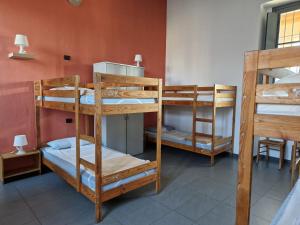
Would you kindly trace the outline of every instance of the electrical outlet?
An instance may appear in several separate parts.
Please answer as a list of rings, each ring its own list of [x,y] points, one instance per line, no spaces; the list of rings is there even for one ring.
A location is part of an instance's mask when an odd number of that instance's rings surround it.
[[[71,56],[67,55],[64,55],[64,60],[69,61],[71,60]]]
[[[67,118],[66,121],[66,123],[72,123],[73,121],[73,119],[71,118]]]

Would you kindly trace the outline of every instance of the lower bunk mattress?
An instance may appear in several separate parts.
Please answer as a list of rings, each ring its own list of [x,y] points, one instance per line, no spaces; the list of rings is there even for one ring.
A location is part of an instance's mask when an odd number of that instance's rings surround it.
[[[102,146],[102,174],[103,176],[107,175],[137,166],[148,163],[150,161],[136,158],[114,150]],[[75,178],[76,176],[76,149],[75,147],[63,149],[56,149],[49,147],[44,147],[42,151],[43,158],[49,161],[53,164],[60,168],[70,175]],[[107,191],[112,189],[139,179],[155,173],[155,169],[153,169],[119,180],[119,181],[102,186],[102,191]],[[81,165],[81,175],[82,183],[86,186],[95,192],[95,176],[94,172],[86,168]],[[95,144],[89,144],[80,147],[81,151],[80,153],[82,158],[92,163],[96,162],[95,161]]]
[[[300,204],[300,182],[299,178],[294,187],[287,197],[275,216],[271,224],[272,225],[299,225],[300,223],[300,216],[299,212]]]
[[[191,134],[184,132],[176,130],[167,130],[163,129],[161,139],[163,140],[172,142],[189,146],[192,146],[192,141]],[[206,139],[205,141],[201,141],[197,140],[196,143],[197,148],[203,149],[209,151],[213,150],[212,149],[212,145],[211,140]],[[148,129],[150,130],[145,130],[145,134],[151,138],[156,138],[156,131],[153,129]],[[231,143],[231,140],[227,139],[229,140],[224,139],[224,142],[215,147],[215,149],[218,149],[223,147]],[[217,138],[222,138],[220,137],[219,137]]]

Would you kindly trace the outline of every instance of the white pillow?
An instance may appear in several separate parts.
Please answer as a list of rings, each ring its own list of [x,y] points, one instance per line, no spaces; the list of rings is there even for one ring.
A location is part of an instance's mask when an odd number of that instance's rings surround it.
[[[71,147],[75,148],[76,146],[76,137],[69,137],[71,138],[66,138],[69,142],[71,146]],[[82,146],[86,145],[91,144],[91,143],[85,140],[82,140],[81,138],[80,142],[80,146]]]
[[[80,94],[81,95],[86,94],[90,95],[94,93],[94,90],[93,89],[83,88],[79,88]],[[49,90],[75,90],[75,87],[69,86],[66,86],[62,87],[52,88]]]
[[[62,149],[71,148],[71,144],[69,140],[67,139],[69,138],[63,138],[65,139],[60,139],[48,142],[47,145],[49,145],[51,148],[59,150]]]
[[[62,149],[71,148],[75,148],[76,146],[76,137],[68,137],[70,138],[66,138],[54,140],[47,143],[47,145],[48,145],[54,149],[58,150]],[[85,140],[80,140],[80,146],[82,146],[86,145],[91,144],[91,143]]]
[[[277,81],[276,83],[280,84],[289,83],[300,83],[300,76],[298,73],[297,75],[289,76],[283,78]]]

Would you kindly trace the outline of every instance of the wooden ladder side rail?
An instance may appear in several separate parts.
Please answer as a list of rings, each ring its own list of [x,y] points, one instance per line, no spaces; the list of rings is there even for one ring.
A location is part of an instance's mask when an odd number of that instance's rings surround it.
[[[96,199],[95,203],[96,217],[96,221],[97,223],[101,221],[102,219],[102,97],[101,76],[97,76],[97,82],[95,85],[95,117],[96,124],[95,131],[95,185]]]

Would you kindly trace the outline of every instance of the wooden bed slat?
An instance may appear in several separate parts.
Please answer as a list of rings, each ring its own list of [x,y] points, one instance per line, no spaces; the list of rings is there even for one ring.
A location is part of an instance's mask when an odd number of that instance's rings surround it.
[[[195,89],[196,85],[179,85],[177,86],[163,86],[163,91],[194,91],[194,87]]]
[[[164,92],[163,97],[168,97],[183,98],[194,98],[195,96],[195,94],[193,93],[165,93]]]
[[[95,142],[95,138],[91,136],[86,135],[82,135],[81,133],[80,138],[81,139],[87,141],[94,144]]]
[[[95,171],[95,164],[91,163],[88,161],[84,159],[80,158],[80,164],[89,169],[93,171]]]
[[[213,119],[203,118],[196,118],[197,123],[198,122],[202,122],[211,123],[213,122]]]
[[[110,89],[106,90],[102,90],[102,98],[141,98],[139,99],[148,98],[158,98],[158,94],[157,91],[152,91],[128,90],[115,90]]]
[[[102,114],[105,115],[128,114],[131,113],[140,113],[153,112],[157,112],[159,109],[159,107],[157,103],[152,103],[154,104],[128,104],[110,105],[102,105]]]
[[[54,97],[70,98],[74,98],[76,94],[74,90],[43,90],[43,96]]]
[[[152,161],[143,165],[137,166],[129,169],[105,176],[102,179],[102,185],[105,185],[118,181],[132,176],[149,170],[157,167],[157,163],[156,161]]]
[[[79,76],[77,75],[73,75],[75,76],[61,78],[57,78],[45,80],[43,80],[43,86],[48,87],[56,87],[71,86],[75,86],[76,84],[76,78],[77,80]]]
[[[255,114],[254,119],[254,135],[261,136],[283,139],[288,140],[300,141],[300,117],[298,116],[287,116],[273,115]]]
[[[214,97],[219,98],[235,98],[235,93],[216,93],[216,96]]]
[[[117,75],[107,74],[95,73],[96,75],[96,82],[99,82],[99,77],[101,77],[101,84],[103,84],[106,86],[104,87],[115,86],[121,86],[119,85],[130,86],[140,85],[143,86],[157,86],[157,78],[136,77],[132,76],[127,76]]]
[[[216,90],[221,91],[219,90],[228,91],[235,91],[236,90],[236,86],[224,85],[222,85],[216,84],[215,87]]]
[[[157,177],[157,175],[156,174],[152,174],[147,176],[131,182],[120,186],[120,187],[109,190],[102,193],[102,202],[104,202],[121,195],[133,190],[138,189],[136,188],[141,187],[156,181]]]
[[[258,68],[259,70],[266,69],[285,68],[287,67],[300,66],[300,47],[291,47],[287,48],[271,49],[269,50],[259,51],[259,55]]]

